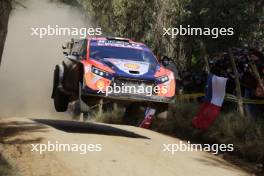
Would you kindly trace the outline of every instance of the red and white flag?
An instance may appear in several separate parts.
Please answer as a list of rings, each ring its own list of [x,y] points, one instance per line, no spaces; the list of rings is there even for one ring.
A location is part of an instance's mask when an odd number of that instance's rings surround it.
[[[148,129],[151,127],[153,118],[155,114],[156,110],[148,107],[145,109],[145,116],[143,120],[140,124],[139,127],[143,128]]]
[[[226,88],[226,83],[228,78],[222,77],[217,76],[212,74],[209,74],[207,79],[206,94],[203,102],[199,109],[199,111],[192,121],[192,125],[196,128],[207,131],[209,127],[218,116],[219,114],[224,100]]]

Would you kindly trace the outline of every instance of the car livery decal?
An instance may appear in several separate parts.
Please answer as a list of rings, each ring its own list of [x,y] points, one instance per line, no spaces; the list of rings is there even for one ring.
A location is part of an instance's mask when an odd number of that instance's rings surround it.
[[[123,65],[129,69],[138,69],[141,67],[137,64],[129,63],[127,63]]]
[[[136,71],[138,72],[137,75],[142,75],[147,73],[149,69],[150,64],[146,62],[138,61],[129,60],[119,59],[105,58],[105,59],[113,64],[119,69],[124,72],[128,74],[132,75],[134,74],[129,71]]]
[[[116,47],[131,48],[136,49],[143,50],[144,48],[138,44],[133,43],[129,43],[120,41],[114,41],[104,40],[100,40],[95,44],[92,45],[101,46],[107,46]]]

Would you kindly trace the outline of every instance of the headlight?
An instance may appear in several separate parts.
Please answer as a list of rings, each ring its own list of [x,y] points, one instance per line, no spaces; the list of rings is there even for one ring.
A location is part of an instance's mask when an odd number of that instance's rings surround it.
[[[92,69],[92,73],[93,73],[100,76],[104,77],[108,77],[109,75],[109,73],[101,70],[93,66],[92,67],[91,71]]]
[[[164,76],[156,78],[162,83],[164,83],[168,81],[169,79],[169,77],[167,76]]]

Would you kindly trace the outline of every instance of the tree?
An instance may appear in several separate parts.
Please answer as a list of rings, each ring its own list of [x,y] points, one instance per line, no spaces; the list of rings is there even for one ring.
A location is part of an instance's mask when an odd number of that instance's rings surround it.
[[[207,37],[203,36],[195,36],[189,39],[191,40],[198,41],[202,41],[205,45],[206,50],[211,54],[218,51],[223,51],[228,49],[233,70],[235,76],[236,88],[236,92],[238,99],[238,109],[241,115],[244,116],[242,99],[239,79],[239,75],[237,71],[235,60],[231,50],[232,47],[243,46],[246,44],[256,36],[256,33],[259,34],[258,28],[255,27],[259,25],[261,17],[263,17],[263,1],[259,1],[255,0],[251,1],[245,0],[229,0],[231,1],[223,0],[214,1],[206,0],[191,0],[190,5],[188,9],[190,15],[187,19],[188,24],[194,27],[207,28],[213,29],[214,28],[233,28],[235,34],[231,36],[219,36],[215,39],[210,36]]]
[[[9,16],[11,11],[11,0],[1,0],[0,3],[0,66],[1,64],[2,56],[4,48],[4,46],[6,38],[8,25]]]

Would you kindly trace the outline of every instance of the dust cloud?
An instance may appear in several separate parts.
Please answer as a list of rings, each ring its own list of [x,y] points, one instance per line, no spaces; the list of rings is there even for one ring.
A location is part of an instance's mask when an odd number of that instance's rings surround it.
[[[61,118],[69,116],[64,113],[56,113],[53,106],[53,102],[51,98],[53,70],[56,64],[61,63],[63,56],[61,48],[62,43],[69,40],[71,36],[51,36],[40,39],[39,37],[30,35],[32,32],[31,27],[46,27],[49,25],[53,26],[57,25],[61,27],[73,27],[80,28],[84,27],[88,28],[91,27],[87,21],[82,11],[64,4],[56,3],[49,0],[27,0],[22,2],[27,8],[16,6],[10,17],[8,33],[3,56],[3,59],[0,70],[0,117],[21,116],[35,118],[52,118],[57,117]]]

